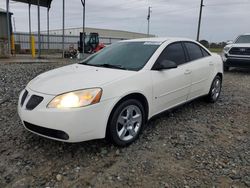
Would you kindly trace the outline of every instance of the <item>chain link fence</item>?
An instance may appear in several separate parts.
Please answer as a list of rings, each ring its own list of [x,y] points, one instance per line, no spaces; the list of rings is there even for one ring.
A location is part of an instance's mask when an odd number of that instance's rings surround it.
[[[63,39],[62,35],[49,35],[49,38],[47,34],[42,34],[40,35],[41,43],[41,51],[44,53],[62,52],[62,39]],[[30,51],[30,37],[29,33],[14,33],[15,47],[15,53],[18,54],[22,54],[29,53]],[[78,47],[78,41],[80,40],[79,36],[75,36],[67,35],[68,36],[64,36],[64,49],[66,50],[70,47],[68,46],[73,46],[76,50]],[[126,40],[123,38],[119,38],[103,37],[99,37],[100,43],[105,43],[103,44],[108,45],[117,42],[121,40]],[[38,35],[36,34],[32,34],[35,38],[35,48],[38,49]]]

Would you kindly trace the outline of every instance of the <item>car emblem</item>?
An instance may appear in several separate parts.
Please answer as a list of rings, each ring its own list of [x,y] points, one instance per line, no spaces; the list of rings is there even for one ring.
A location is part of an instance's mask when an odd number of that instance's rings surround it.
[[[243,48],[239,50],[242,52],[245,52],[247,50]]]

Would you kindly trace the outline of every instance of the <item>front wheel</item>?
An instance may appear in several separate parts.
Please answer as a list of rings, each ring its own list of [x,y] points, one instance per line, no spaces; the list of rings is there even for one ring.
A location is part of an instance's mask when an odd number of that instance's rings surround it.
[[[111,116],[109,124],[107,128],[107,135],[108,139],[116,145],[119,146],[126,146],[130,144],[136,140],[141,132],[143,127],[145,124],[145,111],[143,106],[138,100],[132,99],[130,99],[123,102],[118,106],[115,109]]]
[[[210,91],[206,98],[207,98],[207,100],[208,102],[215,103],[218,99],[221,93],[222,81],[221,77],[220,76],[216,76],[213,81],[211,86]]]

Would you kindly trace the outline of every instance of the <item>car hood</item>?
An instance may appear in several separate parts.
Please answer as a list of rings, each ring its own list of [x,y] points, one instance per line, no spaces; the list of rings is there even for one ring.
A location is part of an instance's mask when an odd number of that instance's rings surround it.
[[[56,95],[71,91],[83,89],[87,88],[100,87],[128,76],[135,73],[134,71],[130,71],[124,70],[97,67],[82,65],[78,64],[74,64],[49,71],[42,74],[38,76],[29,82],[28,87],[30,89],[37,92],[46,94],[51,95]]]
[[[250,47],[250,43],[238,43],[236,44],[237,43],[229,45],[229,47],[242,47],[240,48],[244,47],[242,48],[249,47]]]

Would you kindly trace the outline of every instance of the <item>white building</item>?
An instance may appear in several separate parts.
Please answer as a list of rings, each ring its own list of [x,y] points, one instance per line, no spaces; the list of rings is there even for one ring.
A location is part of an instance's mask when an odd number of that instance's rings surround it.
[[[103,29],[91,28],[86,28],[85,31],[87,35],[92,32],[97,33],[99,34],[99,38],[101,43],[108,45],[124,39],[144,38],[148,37],[148,35],[143,33],[139,33],[126,31],[116,30]],[[65,29],[65,36],[64,45],[65,49],[68,49],[72,45],[77,49],[80,36],[80,32],[82,32],[82,28],[67,28],[69,29]],[[62,48],[62,29],[58,29],[54,30],[50,30],[49,33],[50,35],[49,39],[50,49],[59,50],[63,49]],[[21,47],[18,47],[22,50],[25,50],[30,49],[30,38],[29,33],[17,33],[19,32],[15,33],[15,43]],[[41,31],[41,49],[46,49],[48,48],[47,31]],[[36,49],[38,48],[38,39],[37,32],[34,32],[35,39]],[[154,37],[154,35],[150,35],[150,37]]]
[[[118,30],[104,29],[90,28],[86,27],[88,28],[85,28],[85,31],[87,35],[92,32],[97,33],[99,33],[99,36],[103,38],[113,38],[126,39],[143,38],[148,37],[148,35],[143,33],[139,33],[126,31]],[[81,28],[67,28],[69,29],[65,29],[65,35],[67,36],[71,35],[72,36],[79,36],[80,32],[82,32],[83,29]],[[62,29],[58,29],[54,30],[51,30],[49,31],[51,35],[62,35]],[[47,34],[47,31],[43,31],[40,33],[44,34]],[[149,35],[152,37],[154,37],[154,35]]]

